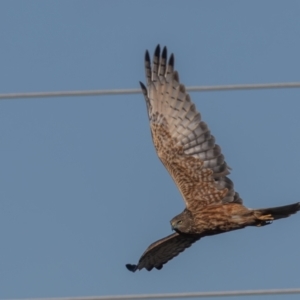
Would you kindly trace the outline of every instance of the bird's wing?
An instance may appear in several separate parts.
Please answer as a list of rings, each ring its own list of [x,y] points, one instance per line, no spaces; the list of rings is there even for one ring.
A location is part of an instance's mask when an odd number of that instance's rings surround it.
[[[170,260],[189,247],[195,242],[200,239],[200,235],[184,235],[176,233],[168,236],[153,243],[148,247],[139,260],[138,265],[126,264],[127,269],[133,272],[145,268],[150,271],[154,268],[160,270],[163,266],[165,264]]]
[[[213,136],[211,135],[206,123],[201,120],[200,114],[196,109],[185,89],[184,85],[180,84],[178,74],[174,69],[174,58],[173,53],[167,62],[167,51],[166,46],[160,55],[160,46],[158,44],[154,54],[152,67],[148,51],[146,51],[145,58],[145,69],[146,73],[147,87],[141,82],[141,87],[146,101],[152,136],[157,153],[160,159],[169,172],[179,189],[185,201],[187,208],[191,210],[197,206],[205,206],[211,204],[218,204],[231,202],[242,203],[242,201],[238,194],[234,191],[233,182],[225,175],[229,175],[229,168],[226,163],[220,147],[216,144]]]

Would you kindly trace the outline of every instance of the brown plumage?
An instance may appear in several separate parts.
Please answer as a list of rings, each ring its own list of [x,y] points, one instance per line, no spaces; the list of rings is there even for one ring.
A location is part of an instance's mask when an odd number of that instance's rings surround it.
[[[174,69],[174,57],[172,53],[167,63],[167,48],[163,48],[162,55],[158,44],[154,54],[152,68],[148,51],[145,56],[145,65],[147,88],[141,83],[141,87],[146,101],[152,136],[155,148],[160,159],[174,180],[181,193],[186,205],[185,210],[171,220],[172,227],[176,232],[150,245],[141,257],[137,265],[126,264],[126,268],[133,272],[146,268],[149,272],[153,268],[160,269],[171,259],[190,246],[196,241],[205,236],[213,235],[243,228],[247,226],[263,226],[269,224],[274,220],[285,218],[300,210],[300,203],[279,207],[253,210],[243,206],[242,200],[234,189],[233,182],[227,177],[229,169],[221,152],[221,148],[217,145],[206,124],[201,118],[184,87],[180,82],[178,74]]]

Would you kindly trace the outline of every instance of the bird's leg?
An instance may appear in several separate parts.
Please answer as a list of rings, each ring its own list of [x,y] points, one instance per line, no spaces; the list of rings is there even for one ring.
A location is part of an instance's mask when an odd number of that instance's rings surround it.
[[[273,221],[274,219],[272,215],[270,214],[265,214],[267,215],[262,215],[256,218],[259,220],[264,221]]]
[[[257,216],[257,222],[256,226],[259,227],[267,225],[272,224],[272,223],[274,219],[272,215],[270,214],[265,215]]]

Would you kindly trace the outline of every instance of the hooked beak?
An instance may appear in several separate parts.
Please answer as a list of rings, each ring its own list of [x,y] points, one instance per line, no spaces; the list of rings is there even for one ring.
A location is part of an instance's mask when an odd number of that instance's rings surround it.
[[[171,227],[172,231],[176,231],[177,227],[175,223],[171,223]]]

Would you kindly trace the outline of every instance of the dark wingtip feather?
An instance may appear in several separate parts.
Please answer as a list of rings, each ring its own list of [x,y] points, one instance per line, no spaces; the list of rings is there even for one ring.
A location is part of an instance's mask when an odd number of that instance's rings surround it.
[[[139,82],[139,83],[141,87],[142,90],[145,91],[143,90],[147,91],[147,89],[145,85],[140,81]]]
[[[167,48],[166,45],[163,49],[162,54],[162,58],[165,59],[167,58]]]
[[[168,64],[173,67],[174,67],[174,61],[175,63],[174,54],[172,53],[169,59],[169,63]]]
[[[145,55],[145,61],[146,61],[150,63],[150,56],[148,50],[146,50]]]
[[[155,55],[157,57],[161,56],[160,55],[160,45],[158,44],[155,50],[154,56]]]
[[[137,270],[137,265],[131,264],[126,264],[126,267],[129,271],[134,272]]]

